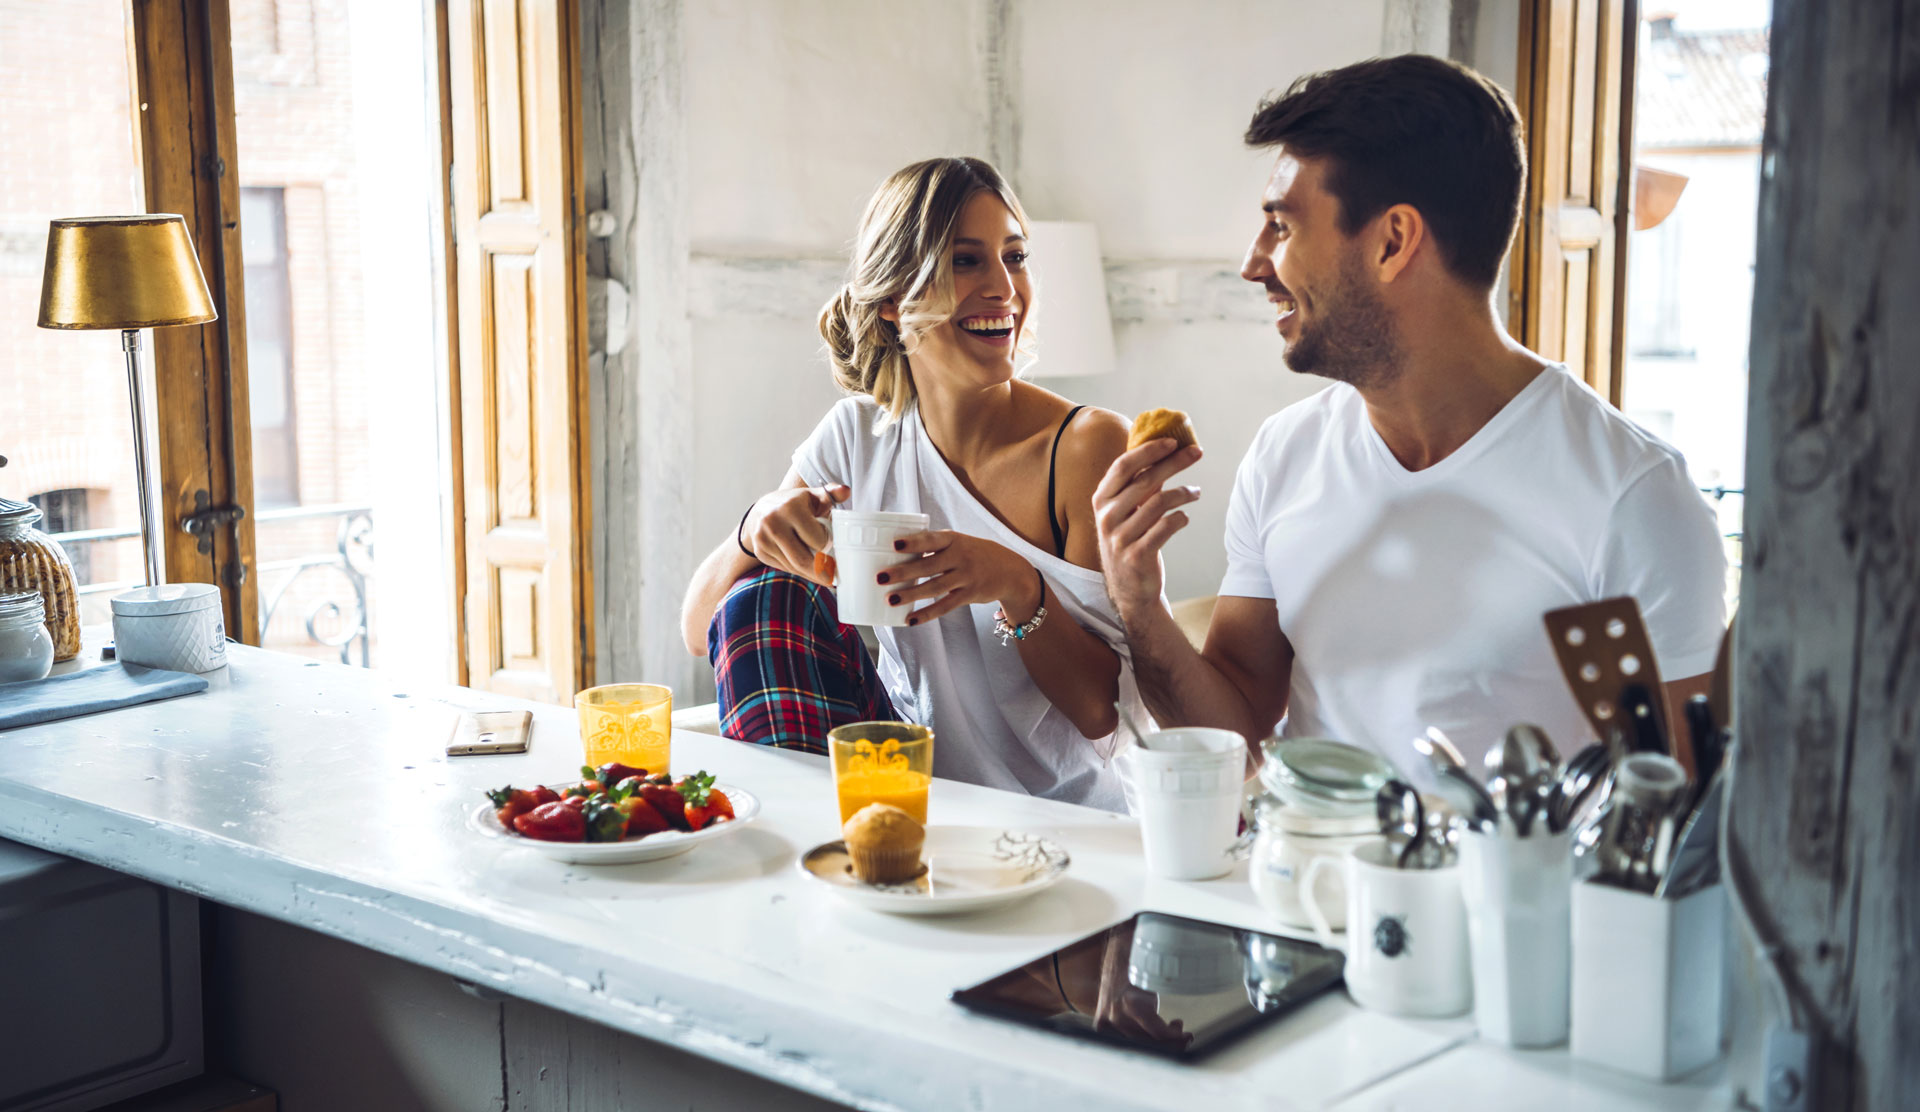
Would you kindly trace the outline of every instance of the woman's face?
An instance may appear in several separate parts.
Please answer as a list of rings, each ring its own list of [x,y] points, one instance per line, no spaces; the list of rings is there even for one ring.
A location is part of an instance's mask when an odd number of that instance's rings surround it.
[[[1032,305],[1032,280],[1027,268],[1026,243],[1020,224],[1006,204],[994,192],[976,193],[964,206],[950,250],[955,306],[947,320],[926,330],[911,360],[916,370],[958,374],[975,383],[986,384],[1008,381],[1013,375],[1017,344]]]

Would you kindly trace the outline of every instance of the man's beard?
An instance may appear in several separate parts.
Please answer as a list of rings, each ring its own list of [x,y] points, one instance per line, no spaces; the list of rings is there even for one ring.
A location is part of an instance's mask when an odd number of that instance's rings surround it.
[[[1292,371],[1323,377],[1365,389],[1385,386],[1399,376],[1402,357],[1391,317],[1379,293],[1371,286],[1356,259],[1350,256],[1342,261],[1337,283],[1316,298],[1315,321],[1302,320],[1297,338],[1286,348],[1283,357]]]

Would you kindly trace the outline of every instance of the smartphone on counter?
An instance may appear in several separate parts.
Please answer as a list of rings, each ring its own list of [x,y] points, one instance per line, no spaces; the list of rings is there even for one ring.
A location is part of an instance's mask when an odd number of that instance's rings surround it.
[[[1155,912],[1144,912],[977,985],[952,993],[951,1000],[971,1010],[1060,1033],[1188,1060],[1195,1059],[1291,1011],[1342,982],[1344,955],[1311,943],[1264,932]]]
[[[527,751],[530,743],[531,713],[526,710],[503,710],[499,711],[460,711],[456,719],[452,737],[445,750],[449,756],[517,753]]]

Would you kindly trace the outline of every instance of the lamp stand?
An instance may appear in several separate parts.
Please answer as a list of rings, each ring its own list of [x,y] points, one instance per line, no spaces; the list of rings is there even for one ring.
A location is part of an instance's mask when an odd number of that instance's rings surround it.
[[[145,436],[146,432],[142,382],[139,368],[140,334],[139,329],[122,329],[122,347],[126,357],[132,413],[139,506],[146,586],[154,586],[163,582],[160,569],[160,555],[153,532],[149,475]]]

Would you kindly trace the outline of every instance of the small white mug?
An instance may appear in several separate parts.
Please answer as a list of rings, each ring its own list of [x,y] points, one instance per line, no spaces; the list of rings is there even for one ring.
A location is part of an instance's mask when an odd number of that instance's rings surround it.
[[[900,586],[878,584],[876,576],[887,568],[904,562],[905,557],[893,550],[894,539],[929,529],[930,519],[928,514],[834,509],[831,514],[832,550],[836,566],[835,596],[839,620],[844,624],[905,627],[912,606],[891,606],[887,600]]]
[[[1129,744],[1117,757],[1130,809],[1139,817],[1147,872],[1175,880],[1199,880],[1221,876],[1231,870],[1243,841],[1237,830],[1243,802],[1247,750],[1243,737],[1234,731],[1196,727],[1164,730],[1144,735],[1141,744]]]
[[[1321,945],[1336,949],[1340,944],[1316,895],[1315,881],[1325,870],[1345,869],[1347,939],[1344,975],[1349,993],[1357,1004],[1370,1010],[1406,1017],[1439,1018],[1462,1015],[1473,1005],[1467,931],[1457,865],[1439,869],[1401,869],[1392,864],[1390,848],[1383,844],[1361,847],[1342,859],[1317,857],[1308,868],[1300,895]]]

